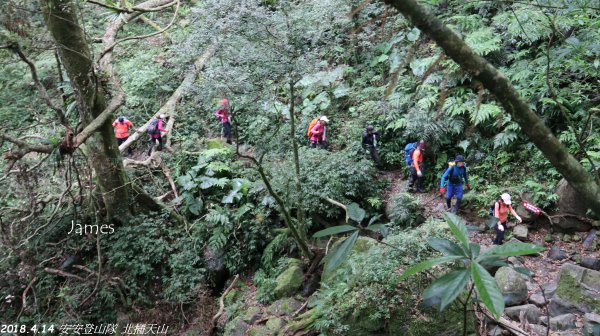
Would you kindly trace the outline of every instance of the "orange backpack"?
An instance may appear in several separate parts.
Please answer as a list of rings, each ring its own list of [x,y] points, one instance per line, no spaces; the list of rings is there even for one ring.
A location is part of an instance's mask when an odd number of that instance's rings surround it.
[[[307,133],[307,137],[311,137],[312,135],[312,130],[313,128],[317,123],[319,119],[318,117],[316,118],[315,118],[310,122]]]

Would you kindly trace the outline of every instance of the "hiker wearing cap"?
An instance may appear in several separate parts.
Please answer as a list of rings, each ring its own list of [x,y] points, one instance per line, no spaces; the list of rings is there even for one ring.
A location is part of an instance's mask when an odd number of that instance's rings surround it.
[[[153,118],[148,126],[147,131],[150,141],[150,146],[148,151],[148,155],[151,155],[151,152],[156,142],[158,142],[157,150],[161,152],[163,143],[162,134],[168,132],[164,127],[164,121],[166,117],[163,113],[157,118]]]
[[[226,138],[228,144],[232,144],[232,127],[229,116],[228,103],[228,99],[222,99],[220,105],[222,106],[214,113],[221,123],[222,127],[222,137]]]
[[[327,149],[326,127],[329,121],[325,115],[319,118],[318,122],[314,125],[310,131],[311,136],[310,139],[310,147],[315,149],[318,144],[322,149]]]
[[[377,141],[379,136],[377,132],[374,131],[374,125],[368,125],[366,129],[362,135],[362,146],[365,150],[369,152],[371,159],[375,162],[376,166],[380,164],[380,160],[378,155],[377,146]]]
[[[424,183],[424,172],[423,157],[423,153],[425,149],[425,141],[421,140],[417,145],[411,155],[412,161],[410,169],[411,173],[411,178],[409,182],[409,187],[413,187],[412,192],[418,192],[422,193],[425,192],[423,185]]]
[[[112,125],[115,131],[115,135],[117,140],[118,147],[127,140],[129,135],[128,133],[129,129],[134,127],[131,121],[129,121],[125,116],[121,116],[116,120],[114,121]],[[132,153],[131,147],[128,147],[128,154]]]
[[[494,203],[494,217],[499,219],[497,223],[494,227],[496,232],[496,236],[493,243],[497,245],[502,245],[504,238],[504,234],[508,220],[508,211],[516,218],[519,223],[523,222],[522,221],[521,217],[516,213],[512,206],[511,196],[507,193],[503,193],[498,200]]]
[[[446,194],[446,201],[447,209],[455,213],[457,213],[463,197],[463,179],[469,191],[471,188],[468,179],[467,169],[464,165],[464,157],[461,155],[457,155],[455,159],[455,164],[449,167],[442,176],[440,186],[440,194]],[[451,201],[455,195],[456,199],[455,207],[451,207]]]

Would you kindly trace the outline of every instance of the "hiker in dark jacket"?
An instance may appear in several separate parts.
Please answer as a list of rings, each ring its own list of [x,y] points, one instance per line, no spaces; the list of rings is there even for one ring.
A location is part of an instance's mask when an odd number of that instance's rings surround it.
[[[377,149],[377,141],[379,137],[378,133],[374,131],[374,126],[368,125],[366,129],[362,135],[362,147],[369,152],[371,158],[375,163],[378,167],[380,164],[380,160]]]
[[[466,184],[468,190],[470,190],[471,186],[468,179],[467,169],[464,165],[464,157],[461,155],[457,155],[455,159],[455,164],[449,167],[442,176],[440,187],[440,194],[446,194],[446,202],[448,210],[450,210],[454,213],[457,213],[463,197],[463,179]],[[453,196],[456,196],[456,202],[453,208],[451,206],[451,201]],[[446,183],[448,180],[447,189],[446,187]]]

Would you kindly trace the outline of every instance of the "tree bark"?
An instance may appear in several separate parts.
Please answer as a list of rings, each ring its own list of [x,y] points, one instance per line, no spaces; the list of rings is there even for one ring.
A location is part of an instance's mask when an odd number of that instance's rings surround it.
[[[104,117],[103,123],[91,136],[86,143],[97,181],[104,203],[108,220],[122,219],[129,216],[129,200],[130,190],[112,127],[107,114],[103,114],[107,105],[105,98],[105,93],[100,84],[100,80],[94,70],[94,64],[89,46],[79,21],[77,8],[71,0],[40,0],[47,27],[56,43],[63,65],[68,75],[77,99],[77,106],[83,128],[99,120],[94,119],[100,116]],[[117,95],[116,100],[124,100],[124,95]]]
[[[386,3],[394,7],[417,27],[429,35],[444,51],[451,58],[476,79],[482,82],[485,88],[494,94],[504,109],[510,113],[526,134],[564,178],[579,192],[583,201],[596,215],[600,216],[600,187],[590,173],[573,157],[545,124],[541,118],[529,108],[527,104],[507,78],[482,57],[478,55],[455,33],[440,20],[428,11],[415,0],[382,0]]]

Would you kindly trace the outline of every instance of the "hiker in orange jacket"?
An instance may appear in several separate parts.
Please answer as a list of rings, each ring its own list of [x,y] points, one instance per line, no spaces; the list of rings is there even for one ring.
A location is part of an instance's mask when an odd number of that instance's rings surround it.
[[[495,245],[499,245],[503,244],[504,236],[505,231],[508,223],[508,212],[510,212],[517,220],[520,224],[522,222],[522,218],[521,218],[512,207],[512,203],[511,196],[507,193],[503,193],[494,205],[494,211],[493,209],[494,216],[499,220],[493,228],[494,228],[496,232],[496,236],[493,242]]]
[[[425,141],[421,140],[418,144],[416,149],[412,152],[412,164],[410,169],[411,173],[411,179],[409,183],[413,187],[412,192],[418,192],[422,193],[425,192],[423,185],[424,183],[424,173],[423,158],[423,154],[425,147]]]
[[[129,135],[128,131],[134,127],[131,121],[129,121],[125,116],[121,116],[116,120],[114,121],[112,125],[114,128],[118,146],[127,141]],[[132,153],[131,146],[128,149],[128,154]]]

